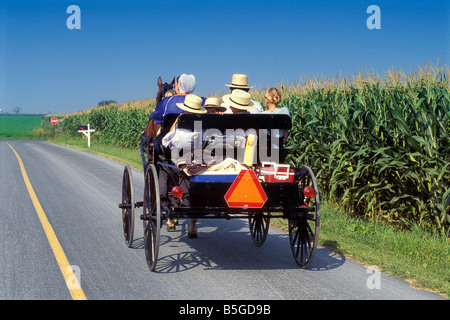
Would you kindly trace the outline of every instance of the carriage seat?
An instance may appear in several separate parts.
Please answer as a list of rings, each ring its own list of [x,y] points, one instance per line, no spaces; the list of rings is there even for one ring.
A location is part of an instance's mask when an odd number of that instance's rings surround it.
[[[222,149],[224,155],[230,155],[230,148],[235,156],[243,155],[243,151],[249,134],[255,134],[257,137],[257,152],[256,163],[260,163],[264,161],[268,161],[267,157],[272,156],[272,152],[275,148],[279,148],[279,163],[284,162],[287,152],[283,144],[285,130],[290,130],[292,125],[289,115],[275,114],[183,114],[178,117],[178,114],[170,114],[165,116],[161,129],[160,139],[169,132],[171,127],[176,119],[178,118],[177,128],[192,131],[202,131],[202,147],[216,150]],[[170,150],[164,150],[164,156],[166,160],[170,159]],[[243,159],[236,159],[240,161]]]

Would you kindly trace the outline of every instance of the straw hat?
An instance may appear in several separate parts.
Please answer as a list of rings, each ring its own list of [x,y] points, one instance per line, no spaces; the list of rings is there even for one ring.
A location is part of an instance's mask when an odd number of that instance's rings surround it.
[[[222,106],[221,107],[220,99],[215,97],[210,97],[205,100],[205,104],[204,107],[207,108],[213,108],[217,110],[219,112],[223,112],[227,110],[227,108]]]
[[[198,96],[194,94],[189,94],[187,95],[186,95],[184,103],[176,103],[176,104],[179,108],[188,112],[195,113],[205,113],[208,111],[202,107],[203,99]]]
[[[233,90],[231,94],[226,95],[222,98],[224,102],[232,107],[242,110],[248,110],[253,109],[254,105],[253,101],[251,101],[251,95],[248,93],[242,90]]]
[[[230,85],[226,84],[224,85],[232,88],[250,89],[254,87],[252,86],[248,86],[248,76],[244,74],[233,74],[232,79],[232,84]]]

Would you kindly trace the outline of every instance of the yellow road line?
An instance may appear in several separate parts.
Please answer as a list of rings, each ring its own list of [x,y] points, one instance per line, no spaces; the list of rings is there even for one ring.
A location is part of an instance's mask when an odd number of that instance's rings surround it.
[[[18,160],[24,181],[33,204],[37,213],[46,235],[65,281],[71,295],[74,300],[87,300],[87,299],[69,262],[60,244],[52,227],[45,214],[31,184],[20,156],[8,142],[8,145],[14,153]]]

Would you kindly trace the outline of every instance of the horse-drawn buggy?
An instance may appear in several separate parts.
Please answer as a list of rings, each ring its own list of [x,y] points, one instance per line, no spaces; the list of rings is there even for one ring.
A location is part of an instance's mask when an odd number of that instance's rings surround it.
[[[315,178],[311,169],[307,166],[293,167],[284,163],[288,151],[284,146],[284,133],[291,128],[291,119],[288,115],[272,114],[186,114],[180,115],[168,114],[164,119],[159,136],[155,139],[143,136],[141,140],[141,150],[144,172],[144,193],[142,201],[135,201],[130,166],[125,166],[123,174],[122,200],[119,206],[122,210],[124,236],[127,245],[132,246],[134,232],[135,208],[143,208],[139,218],[143,221],[145,255],[149,268],[154,272],[158,259],[160,233],[163,223],[180,219],[191,219],[191,223],[195,223],[196,219],[247,219],[251,238],[256,246],[261,246],[267,238],[271,218],[287,219],[289,232],[289,242],[294,259],[300,267],[305,268],[310,264],[317,246],[319,226],[319,194]],[[177,129],[192,134],[192,143],[178,147],[164,147],[158,138],[168,133],[175,123]]]

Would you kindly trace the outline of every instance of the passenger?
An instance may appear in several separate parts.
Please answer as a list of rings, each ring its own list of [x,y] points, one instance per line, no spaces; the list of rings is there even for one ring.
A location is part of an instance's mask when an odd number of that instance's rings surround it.
[[[198,136],[199,132],[193,132],[186,129],[178,129],[177,127],[178,117],[172,126],[170,130],[162,139],[162,145],[167,148],[174,149],[172,148],[183,149],[192,149],[195,138]],[[202,106],[203,102],[202,98],[194,94],[190,94],[186,96],[184,103],[177,103],[177,107],[179,107],[185,113],[197,113],[202,114],[208,111]],[[172,159],[174,162],[178,159]]]
[[[242,90],[246,92],[247,92],[254,87],[252,86],[248,86],[248,76],[244,74],[233,74],[231,84],[226,84],[225,86],[229,87],[231,91],[230,93],[231,93],[236,89]],[[253,113],[259,113],[263,111],[263,107],[262,106],[259,102],[252,100],[254,106],[255,107],[248,112]],[[225,113],[234,113],[229,109],[229,105],[225,103],[221,104],[228,109]]]
[[[165,97],[169,97],[173,96],[177,94],[175,90],[170,90],[166,92],[164,96]]]
[[[285,114],[291,116],[289,111],[287,107],[278,107],[279,102],[280,104],[281,98],[281,92],[276,88],[272,87],[266,91],[264,98],[265,98],[265,103],[268,109],[267,110],[262,112],[262,113],[267,114],[267,113],[272,114]]]
[[[272,87],[266,91],[265,96],[265,103],[268,109],[261,114],[285,114],[291,117],[290,113],[287,107],[278,107],[278,105],[281,101],[281,92],[276,88]],[[280,130],[278,134],[274,135],[284,144],[284,139],[288,137],[289,131],[287,130]],[[272,145],[273,148],[279,148],[275,145]]]
[[[156,107],[155,110],[150,117],[146,130],[146,135],[149,136],[155,137],[158,133],[162,123],[163,119],[166,114],[177,113],[177,114],[185,112],[176,105],[179,103],[183,103],[186,95],[192,93],[195,89],[195,76],[191,74],[189,75],[183,74],[176,78],[175,87],[176,95],[174,95],[162,100]]]
[[[179,118],[177,118],[170,130],[162,139],[163,146],[172,150],[172,149],[177,148],[176,152],[171,154],[171,160],[175,163],[182,159],[179,154],[179,149],[185,149],[192,150],[195,146],[195,141],[200,132],[193,132],[186,129],[178,129],[176,125]],[[208,111],[202,106],[203,102],[202,98],[193,94],[187,94],[183,103],[177,103],[177,106],[186,113],[198,113],[202,114]],[[196,219],[191,219],[189,227],[188,236],[190,238],[197,238]],[[177,219],[168,218],[166,226],[167,231],[176,231]]]
[[[228,104],[230,109],[233,114],[251,114],[250,112],[254,107],[254,103],[251,99],[251,95],[247,92],[239,89],[234,89],[231,94],[225,95],[223,98],[224,103]],[[234,141],[234,145],[240,145],[242,149],[245,153],[246,143],[252,134],[253,138],[257,137],[257,130],[251,129],[246,130],[238,128],[234,130],[232,134],[227,134],[227,141]],[[238,152],[235,159],[241,162],[245,162],[245,154],[242,154],[243,158],[241,159]],[[254,145],[253,141],[250,145]]]
[[[205,100],[205,104],[204,106],[207,111],[207,113],[214,114],[222,114],[228,109],[225,107],[221,106],[220,101],[220,99],[215,97],[210,97]]]
[[[251,99],[251,95],[249,93],[242,90],[234,89],[231,94],[224,95],[222,99],[224,103],[228,106],[231,113],[236,114],[250,113],[249,111],[253,109],[255,105]]]

